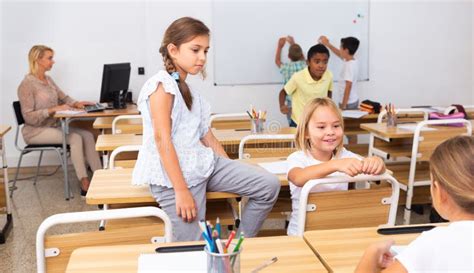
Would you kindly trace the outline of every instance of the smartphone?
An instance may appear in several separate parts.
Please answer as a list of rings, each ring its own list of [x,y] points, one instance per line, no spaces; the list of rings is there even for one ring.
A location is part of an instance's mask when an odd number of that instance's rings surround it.
[[[155,252],[159,253],[163,253],[182,252],[201,251],[203,251],[205,246],[205,244],[199,244],[195,245],[191,245],[173,246],[167,246],[157,247],[155,250]]]
[[[422,226],[407,226],[399,227],[379,228],[377,231],[378,234],[385,235],[403,234],[416,233],[420,233],[424,231],[428,231],[436,227],[433,225],[424,225]]]

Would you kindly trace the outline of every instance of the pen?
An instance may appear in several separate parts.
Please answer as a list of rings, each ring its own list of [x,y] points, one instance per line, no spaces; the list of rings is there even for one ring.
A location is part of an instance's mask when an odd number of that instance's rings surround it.
[[[249,115],[250,119],[253,119],[252,115],[250,114],[248,110],[245,112]]]
[[[258,272],[272,264],[276,262],[278,259],[277,257],[273,257],[273,258],[265,262],[256,268],[251,271],[251,273],[255,273]]]

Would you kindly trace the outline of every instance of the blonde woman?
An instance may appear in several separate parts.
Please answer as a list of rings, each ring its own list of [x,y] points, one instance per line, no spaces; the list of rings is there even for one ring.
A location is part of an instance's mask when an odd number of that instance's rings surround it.
[[[356,272],[460,272],[474,272],[474,136],[458,136],[445,141],[436,148],[430,159],[431,187],[431,195],[434,208],[444,218],[452,222],[447,226],[439,227],[423,233],[394,258],[390,252],[390,247],[395,243],[391,241],[386,241],[374,244],[367,249],[358,266]]]
[[[31,48],[28,55],[29,65],[29,72],[18,87],[18,95],[21,106],[25,124],[22,130],[23,137],[26,143],[31,144],[62,144],[62,133],[54,116],[57,111],[66,110],[74,108],[84,108],[85,105],[90,105],[95,103],[82,101],[76,101],[63,92],[46,73],[52,69],[54,63],[54,51],[49,47],[42,45],[36,45]],[[81,195],[85,196],[90,182],[86,169],[86,161],[92,171],[102,168],[98,153],[94,150],[95,144],[93,134],[87,130],[71,127],[67,140],[71,150],[71,158],[78,178],[81,183]]]
[[[298,125],[296,137],[296,145],[299,151],[292,153],[288,158],[288,178],[290,187],[292,203],[292,211],[288,228],[288,235],[296,235],[297,231],[298,207],[302,187],[309,181],[313,179],[323,178],[332,175],[340,175],[345,174],[351,176],[363,173],[376,175],[385,172],[385,165],[382,159],[376,156],[372,157],[364,158],[347,150],[343,146],[343,120],[340,111],[334,102],[328,98],[316,98],[306,105]],[[341,190],[348,190],[348,183],[339,183],[330,185],[322,185],[316,188],[317,192]]]

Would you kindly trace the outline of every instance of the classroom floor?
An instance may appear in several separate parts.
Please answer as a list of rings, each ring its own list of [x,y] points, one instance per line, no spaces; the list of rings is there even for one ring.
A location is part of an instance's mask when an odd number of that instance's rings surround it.
[[[13,228],[10,233],[5,244],[0,245],[0,268],[2,272],[20,273],[36,271],[35,241],[37,229],[43,220],[49,216],[57,213],[96,210],[98,206],[91,206],[86,204],[79,194],[79,188],[77,179],[71,165],[70,171],[71,182],[76,197],[66,202],[63,195],[63,176],[60,169],[55,175],[48,177],[40,177],[35,187],[32,181],[24,180],[17,183],[18,188],[15,192],[12,200],[13,214]],[[52,228],[48,234],[56,234],[77,232],[94,230],[97,226],[97,223],[89,223],[57,226]],[[421,215],[414,213],[412,215],[412,223],[427,223],[429,215],[425,209],[425,214]],[[280,222],[276,220],[269,220],[264,225],[264,229],[279,228],[284,227],[284,222]],[[397,218],[397,224],[402,223],[402,209],[399,208]],[[3,214],[0,221],[3,227],[4,219]]]

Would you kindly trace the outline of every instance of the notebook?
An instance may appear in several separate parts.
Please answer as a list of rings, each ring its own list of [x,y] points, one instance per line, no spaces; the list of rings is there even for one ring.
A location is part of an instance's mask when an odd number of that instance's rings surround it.
[[[268,162],[262,163],[258,163],[259,167],[260,166],[269,172],[273,174],[286,174],[288,170],[288,164],[286,160],[284,161]]]
[[[138,262],[138,273],[153,273],[157,272],[164,273],[207,273],[207,257],[205,251],[193,251],[191,252],[158,253],[150,254],[140,254]]]

